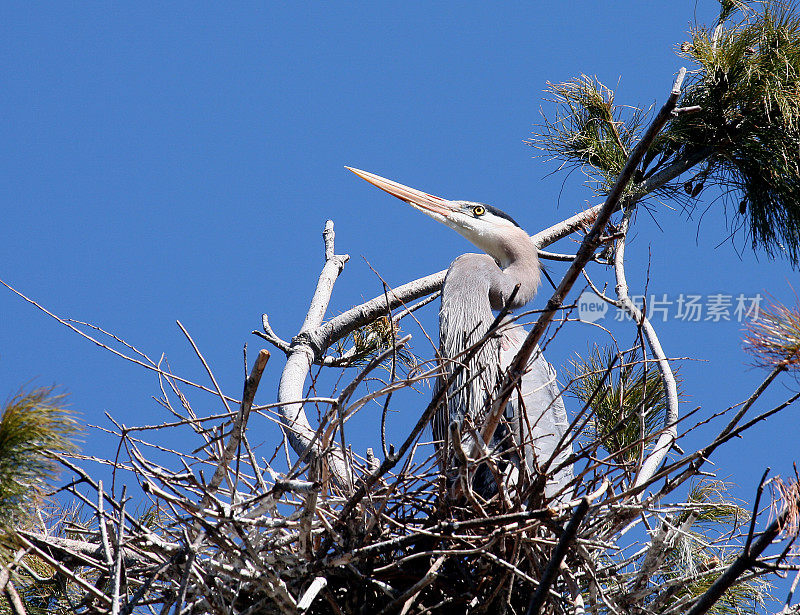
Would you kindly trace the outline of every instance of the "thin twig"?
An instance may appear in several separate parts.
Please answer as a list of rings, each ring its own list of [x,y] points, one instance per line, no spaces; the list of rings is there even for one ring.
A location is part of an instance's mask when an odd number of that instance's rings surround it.
[[[741,553],[717,580],[711,586],[707,591],[698,598],[686,615],[701,615],[709,611],[728,589],[738,581],[744,572],[753,566],[757,561],[758,556],[777,538],[790,515],[796,515],[800,500],[792,502],[787,502],[781,512],[748,549],[743,549]]]
[[[562,561],[566,555],[570,543],[575,539],[579,526],[589,509],[589,498],[583,498],[576,508],[570,520],[565,528],[541,578],[539,585],[533,595],[525,615],[538,615],[545,601],[550,588],[555,580]]]

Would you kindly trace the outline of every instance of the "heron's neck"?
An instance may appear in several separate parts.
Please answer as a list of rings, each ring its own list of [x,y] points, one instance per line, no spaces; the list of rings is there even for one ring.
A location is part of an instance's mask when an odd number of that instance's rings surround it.
[[[537,251],[529,237],[522,229],[515,229],[504,235],[495,248],[492,254],[502,271],[502,278],[495,281],[490,291],[493,309],[499,309],[509,301],[511,292],[515,286],[519,284],[519,288],[509,306],[514,310],[525,305],[535,296],[540,280],[540,266]]]
[[[500,309],[507,305],[512,309],[517,309],[528,303],[535,295],[539,282],[540,269],[537,254],[525,233],[520,231],[521,236],[517,242],[509,242],[504,253],[509,262],[499,264],[497,255],[477,254],[465,254],[459,257],[451,264],[444,282],[440,312],[440,338],[445,356],[452,357],[482,337],[494,319],[492,311]]]
[[[464,254],[455,259],[449,268],[443,285],[440,312],[440,340],[444,356],[452,357],[482,337],[493,320],[492,307],[490,296],[493,281],[504,275],[493,258],[486,254]]]

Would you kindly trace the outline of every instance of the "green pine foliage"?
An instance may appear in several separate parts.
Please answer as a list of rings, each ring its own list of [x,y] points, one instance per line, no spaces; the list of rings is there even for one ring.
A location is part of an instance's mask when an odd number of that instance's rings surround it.
[[[53,387],[42,387],[27,391],[20,391],[4,404],[0,418],[0,558],[4,564],[14,558],[17,545],[14,531],[32,527],[40,522],[39,513],[46,512],[43,508],[50,485],[57,475],[57,465],[51,454],[73,452],[76,448],[73,440],[78,432],[78,426],[71,413],[65,407],[65,395],[56,394]],[[65,600],[65,585],[54,581],[54,572],[48,564],[34,556],[26,556],[24,560],[25,568],[16,568],[13,581],[29,613],[60,613],[69,611],[69,604]],[[0,613],[13,612],[6,600],[0,600]]]
[[[653,442],[651,436],[663,426],[666,404],[663,385],[658,368],[650,363],[643,363],[633,351],[619,358],[612,349],[595,346],[586,358],[580,356],[572,361],[570,393],[584,405],[588,405],[591,413],[584,435],[588,440],[599,440],[607,452],[621,465],[633,465]]]
[[[678,528],[692,515],[694,520],[689,530],[677,533],[675,541],[667,553],[666,568],[654,581],[665,585],[678,579],[670,598],[673,603],[698,597],[707,591],[714,582],[739,554],[740,545],[731,544],[727,547],[711,546],[717,544],[720,536],[734,533],[738,528],[747,527],[750,513],[730,499],[728,492],[728,484],[718,480],[703,480],[692,486],[686,505],[686,511],[678,516],[673,523]],[[756,578],[733,585],[709,611],[713,615],[738,615],[763,612],[771,587],[764,579]]]
[[[339,358],[351,367],[365,365],[386,349],[392,348],[397,339],[403,336],[399,325],[387,317],[383,316],[354,331],[344,339],[337,342],[336,349]],[[396,358],[401,365],[408,369],[415,367],[419,361],[413,354],[404,349],[396,351]],[[387,369],[391,364],[391,358],[384,362]]]
[[[745,226],[754,249],[761,248],[769,257],[784,256],[795,265],[800,264],[800,17],[795,4],[774,0],[754,2],[723,0],[717,24],[692,28],[689,40],[678,45],[678,55],[689,61],[680,107],[700,106],[699,112],[678,114],[652,143],[629,189],[638,198],[650,195],[676,200],[691,208],[703,189],[716,184],[723,192],[726,204],[734,205],[732,223],[736,227]],[[561,163],[559,169],[581,169],[599,193],[607,191],[617,176],[648,114],[640,108],[615,105],[613,92],[595,79],[583,76],[572,81],[549,86],[553,111],[538,127],[529,144]],[[691,170],[692,175],[688,181],[675,182],[679,175]]]
[[[0,527],[8,528],[25,526],[47,490],[47,485],[56,475],[57,467],[49,452],[69,452],[76,449],[72,439],[77,433],[77,424],[69,411],[64,408],[64,396],[55,394],[53,387],[41,387],[28,392],[19,392],[5,404],[0,419]]]
[[[646,114],[639,109],[625,109],[614,104],[614,92],[595,78],[583,75],[569,82],[548,85],[547,93],[555,111],[553,119],[545,117],[528,144],[540,150],[550,159],[560,162],[559,169],[580,170],[586,175],[589,184],[597,193],[603,193],[612,186],[623,167],[631,149],[635,144]]]
[[[724,3],[720,27],[693,29],[691,43],[682,45],[681,54],[701,67],[689,78],[682,104],[702,106],[701,112],[676,118],[666,135],[668,142],[677,149],[673,156],[706,149],[712,151],[703,174],[709,181],[721,185],[738,204],[738,213],[747,219],[753,245],[762,247],[769,255],[784,253],[796,264],[800,255],[800,19],[793,5],[774,1],[749,5]]]
[[[761,310],[758,319],[748,323],[746,328],[747,332],[743,339],[744,348],[753,358],[757,366],[772,369],[780,366],[795,372],[800,368],[800,299],[797,299],[795,306],[789,307],[776,302]]]

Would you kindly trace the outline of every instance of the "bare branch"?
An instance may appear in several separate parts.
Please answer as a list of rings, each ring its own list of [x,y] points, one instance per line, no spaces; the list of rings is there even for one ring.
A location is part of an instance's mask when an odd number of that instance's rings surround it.
[[[257,357],[249,376],[245,381],[241,404],[235,418],[231,434],[225,447],[224,452],[210,481],[208,487],[211,492],[215,491],[221,482],[230,462],[239,448],[243,438],[256,392],[266,365],[270,357],[270,353],[262,348]]]
[[[538,615],[544,603],[548,591],[555,579],[571,542],[575,539],[579,526],[589,509],[589,499],[584,497],[578,505],[564,530],[543,574],[538,587],[532,597],[526,612],[527,615]]]
[[[614,267],[616,279],[616,292],[618,301],[622,308],[628,312],[636,323],[641,327],[653,355],[660,371],[665,397],[666,410],[664,418],[664,427],[653,449],[640,466],[633,485],[638,487],[646,483],[656,471],[674,443],[677,436],[677,422],[679,415],[679,405],[677,385],[673,372],[653,325],[643,312],[634,304],[629,295],[624,263],[626,239],[633,207],[629,204],[626,208],[620,228],[621,237],[617,240],[614,255]]]
[[[278,408],[288,428],[286,432],[289,443],[298,455],[303,454],[309,446],[313,446],[312,455],[317,456],[322,452],[319,444],[312,444],[316,439],[301,403],[294,402],[289,400],[302,399],[305,380],[316,355],[314,349],[308,339],[308,333],[317,329],[321,324],[328,305],[335,281],[350,256],[333,254],[333,222],[329,220],[326,224],[324,233],[325,253],[327,258],[319,278],[316,289],[304,322],[299,333],[292,342],[291,349],[279,383],[278,400],[284,404]],[[332,475],[339,484],[346,484],[347,478],[346,461],[343,451],[333,448],[328,458]]]

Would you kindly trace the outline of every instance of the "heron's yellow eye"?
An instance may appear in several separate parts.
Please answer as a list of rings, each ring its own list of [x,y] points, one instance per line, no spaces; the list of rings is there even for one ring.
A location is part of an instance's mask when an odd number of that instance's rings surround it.
[[[475,216],[480,216],[484,215],[486,211],[485,207],[481,206],[482,205],[478,205],[474,207],[473,208],[473,212]]]

